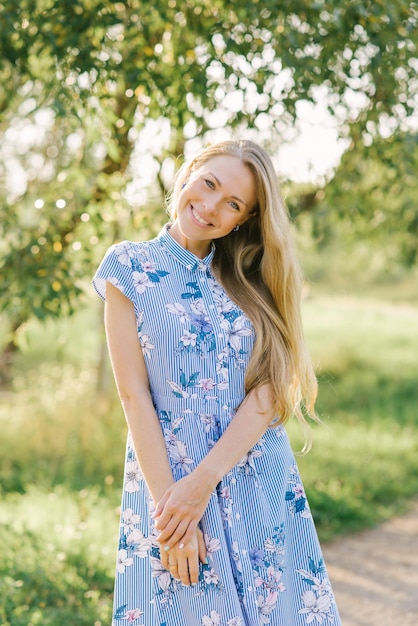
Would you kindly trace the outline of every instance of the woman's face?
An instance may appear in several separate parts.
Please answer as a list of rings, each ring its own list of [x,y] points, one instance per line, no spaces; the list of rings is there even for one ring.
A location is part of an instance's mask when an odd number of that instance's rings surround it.
[[[200,167],[192,171],[185,185],[177,199],[177,217],[170,231],[173,237],[183,246],[201,257],[205,256],[209,251],[212,240],[225,236],[252,216],[254,207],[256,203],[255,181],[251,170],[239,159],[230,155],[220,155],[211,158]]]

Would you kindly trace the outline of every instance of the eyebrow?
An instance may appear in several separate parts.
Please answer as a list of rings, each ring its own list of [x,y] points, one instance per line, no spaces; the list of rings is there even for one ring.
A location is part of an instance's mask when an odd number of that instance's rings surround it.
[[[222,187],[222,184],[218,177],[211,171],[208,172],[213,176],[213,177],[216,181],[218,185]],[[248,207],[248,205],[245,201],[238,197],[234,195],[233,196],[229,196],[232,198],[239,201],[239,202]]]

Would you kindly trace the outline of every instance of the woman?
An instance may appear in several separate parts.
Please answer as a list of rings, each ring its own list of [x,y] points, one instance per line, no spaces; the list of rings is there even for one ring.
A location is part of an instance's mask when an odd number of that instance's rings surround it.
[[[129,428],[115,591],[114,626],[129,623],[147,626],[299,626],[303,624],[340,624],[312,518],[283,424],[294,414],[305,427],[304,413],[315,418],[316,381],[304,342],[300,313],[301,281],[289,230],[289,220],[280,195],[272,162],[264,150],[250,141],[227,141],[210,147],[179,171],[171,199],[171,221],[153,241],[140,243],[124,242],[110,248],[94,278],[94,286],[105,302],[105,324],[110,355],[120,397]]]

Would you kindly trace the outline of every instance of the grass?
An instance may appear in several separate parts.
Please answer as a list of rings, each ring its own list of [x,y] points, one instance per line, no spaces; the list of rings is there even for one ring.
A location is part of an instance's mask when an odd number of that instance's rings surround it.
[[[6,626],[74,626],[110,624],[114,563],[117,539],[118,513],[126,429],[111,377],[99,367],[102,331],[96,307],[92,303],[73,319],[41,326],[32,322],[19,337],[22,351],[15,364],[13,387],[1,393],[0,481],[3,497],[0,513],[0,540],[3,547],[0,562],[0,623]],[[298,460],[321,541],[370,526],[406,509],[410,498],[418,495],[418,443],[416,435],[418,396],[418,310],[409,290],[407,298],[373,298],[366,293],[353,296],[320,294],[317,289],[303,302],[307,337],[320,379],[318,410],[326,426],[314,426],[314,446],[310,454]],[[295,447],[300,448],[300,436],[294,424],[288,428]],[[105,391],[97,392],[97,380]]]
[[[315,427],[314,448],[308,456],[299,459],[299,463],[321,538],[325,539],[371,526],[405,509],[409,498],[418,494],[418,441],[416,435],[418,419],[418,359],[418,309],[412,305],[386,303],[378,300],[342,296],[330,298],[324,297],[307,301],[304,308],[307,333],[319,374],[320,386],[318,410],[327,427]],[[297,435],[292,427],[291,432],[296,439]]]
[[[98,626],[111,622],[114,553],[109,534],[112,528],[116,533],[117,518],[116,509],[95,491],[70,492],[59,486],[50,492],[30,486],[24,496],[9,493],[3,501],[0,513],[0,539],[2,547],[2,558],[0,562],[0,623],[4,626],[55,626],[59,625]]]

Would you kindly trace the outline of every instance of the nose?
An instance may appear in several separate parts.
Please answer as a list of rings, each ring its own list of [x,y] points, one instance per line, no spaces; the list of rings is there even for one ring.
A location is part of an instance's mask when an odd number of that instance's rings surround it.
[[[213,195],[209,197],[204,200],[203,205],[205,211],[212,214],[217,212],[218,206],[218,199]]]

